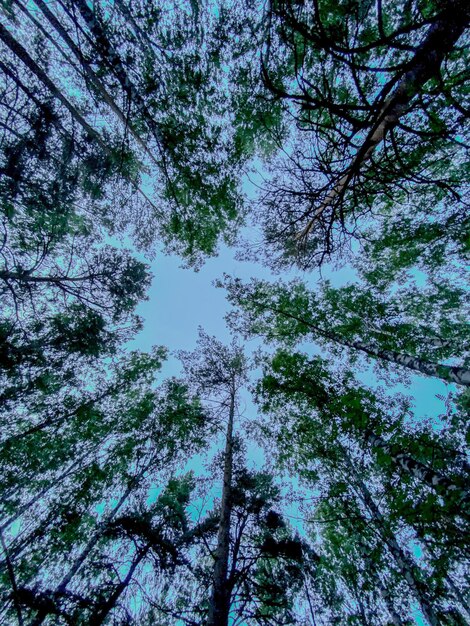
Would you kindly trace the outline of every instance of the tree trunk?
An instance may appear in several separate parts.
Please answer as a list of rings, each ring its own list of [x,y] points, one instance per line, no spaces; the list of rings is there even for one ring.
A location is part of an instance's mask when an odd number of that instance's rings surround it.
[[[18,598],[18,588],[14,571],[12,563],[10,558],[9,551],[4,539],[2,532],[0,530],[0,542],[3,552],[5,556],[5,561],[10,582],[12,589],[12,598],[15,609],[17,616],[18,626],[23,626],[24,622],[22,614],[21,604]]]
[[[374,576],[375,583],[379,590],[380,595],[382,598],[387,608],[388,613],[394,625],[395,626],[406,626],[406,624],[401,618],[394,606],[388,590],[385,586],[380,578],[380,576],[375,573]]]
[[[351,478],[359,492],[359,495],[363,503],[367,508],[375,521],[376,527],[400,571],[420,606],[424,616],[431,626],[439,626],[439,621],[429,599],[429,593],[425,585],[420,579],[417,566],[415,564],[399,545],[395,536],[391,530],[387,525],[383,516],[364,482],[362,481],[349,456],[345,450],[343,450],[343,457],[349,469]]]
[[[92,69],[90,64],[84,56],[79,48],[71,38],[56,16],[50,11],[44,0],[37,0],[37,5],[68,46],[71,51],[77,59],[86,76],[90,81],[104,101],[114,113],[125,128],[129,130],[136,141],[154,163],[158,166],[160,165],[151,152],[145,141],[143,141],[132,123],[117,104],[114,99]],[[20,0],[15,0],[18,4]]]
[[[113,48],[101,24],[85,0],[74,0],[78,8],[81,15],[94,37],[93,41],[95,48],[116,76],[122,87],[127,94],[130,101],[133,101],[138,104],[141,112],[145,115],[145,119],[151,130],[160,152],[160,157],[163,158],[163,154],[160,147],[160,140],[159,135],[156,129],[155,121],[148,109],[146,103],[130,78],[122,61],[119,55]]]
[[[128,485],[125,491],[115,506],[102,521],[96,531],[92,535],[83,549],[80,553],[74,560],[71,566],[58,585],[55,590],[55,595],[63,595],[73,577],[74,577],[99,541],[102,535],[102,528],[112,521],[131,493],[138,481],[150,466],[149,462],[141,471]],[[40,610],[30,626],[40,626],[47,617],[48,613]]]
[[[470,386],[470,370],[466,368],[456,366],[444,365],[426,361],[410,355],[388,350],[383,350],[364,343],[360,341],[348,340],[335,333],[323,329],[299,317],[281,309],[269,306],[264,308],[278,314],[304,324],[315,333],[322,337],[345,346],[365,353],[372,357],[381,359],[420,373],[429,376],[440,378],[446,382],[451,382],[466,386]]]
[[[368,135],[361,146],[348,169],[340,175],[338,182],[330,189],[321,205],[317,208],[313,217],[299,235],[300,239],[308,236],[315,224],[315,220],[333,203],[335,199],[343,197],[351,181],[358,173],[362,165],[371,158],[375,149],[384,139],[387,133],[398,124],[399,120],[407,111],[409,104],[417,95],[428,80],[439,75],[440,67],[446,55],[451,52],[458,40],[466,29],[469,19],[469,13],[468,4],[461,0],[448,0],[444,5],[443,11],[437,15],[426,36],[420,45],[416,48],[414,56],[407,65],[407,69],[398,81],[395,76],[381,92],[386,95],[395,84],[397,85],[391,95],[385,99]]]
[[[390,458],[394,464],[415,477],[439,493],[446,492],[447,497],[459,498],[463,501],[467,500],[469,496],[469,490],[465,486],[457,484],[452,480],[442,475],[432,468],[417,460],[410,455],[398,449],[396,445],[387,442],[381,436],[376,434],[370,429],[366,428],[363,432],[365,433],[365,441],[369,443],[372,447],[381,448]],[[284,384],[278,384],[278,388],[282,390],[295,391],[306,393],[303,387],[291,386]],[[468,466],[464,462],[463,467],[464,471],[468,471]]]
[[[0,532],[4,531],[15,521],[44,497],[51,489],[59,484],[70,475],[84,467],[82,464],[91,453],[98,448],[101,442],[94,446],[83,455],[79,457],[59,476],[54,479],[54,480],[41,490],[26,503],[23,505],[12,515],[4,522],[0,526]]]
[[[161,135],[153,114],[149,110],[144,99],[134,85],[128,74],[119,54],[115,51],[110,43],[103,27],[85,0],[74,0],[75,4],[77,5],[81,15],[94,37],[95,48],[109,67],[114,73],[124,90],[127,94],[130,101],[134,101],[139,106],[139,111],[143,116],[148,127],[155,141],[161,161],[159,165],[168,185],[174,201],[177,206],[179,205],[178,198],[174,190],[174,186],[168,170],[167,161],[167,157],[162,146]]]
[[[379,573],[373,561],[368,553],[365,545],[361,542],[359,542],[359,548],[363,556],[366,568],[368,573],[373,579],[375,585],[378,589],[381,597],[385,604],[390,617],[394,625],[395,626],[405,626],[405,622],[401,618],[395,608],[392,596],[386,586],[383,582]]]
[[[76,108],[62,93],[49,77],[28,53],[24,47],[17,41],[4,26],[0,22],[0,39],[8,46],[15,56],[23,62],[28,68],[50,92],[68,110],[72,117],[99,146],[105,154],[112,155],[111,150],[101,136],[85,119]],[[122,175],[151,206],[155,210],[157,215],[161,214],[159,210],[145,193],[134,181],[123,173]]]
[[[213,584],[209,607],[207,626],[227,626],[230,608],[230,595],[228,587],[228,569],[230,542],[230,524],[232,504],[231,500],[233,461],[233,423],[235,407],[235,387],[231,387],[229,413],[226,435],[223,484],[221,503],[221,509],[213,574]]]
[[[124,580],[119,583],[109,598],[97,612],[90,616],[90,618],[88,622],[89,626],[101,626],[106,619],[111,610],[115,607],[119,598],[128,586],[136,569],[141,561],[144,559],[150,548],[148,547],[139,552],[133,561]]]
[[[460,613],[465,612],[470,619],[470,607],[468,601],[468,594],[464,595],[458,588],[452,579],[451,574],[447,573],[443,575],[451,595],[460,603],[461,607]],[[416,525],[413,524],[417,535],[423,544],[425,548],[437,563],[439,556],[435,551],[428,540],[428,538],[423,530],[422,526],[418,524]],[[464,545],[464,541],[462,541],[462,546]],[[464,621],[465,617],[463,617]],[[470,623],[470,621],[466,620]]]
[[[382,448],[395,464],[418,479],[427,484],[432,488],[438,491],[445,490],[450,495],[456,495],[464,500],[468,495],[468,490],[455,484],[454,482],[443,476],[431,468],[403,452],[399,451],[394,451],[394,445],[388,443],[381,437],[375,434],[371,431],[367,431],[366,436],[367,440],[373,447]]]
[[[90,538],[80,554],[76,557],[71,566],[57,587],[56,591],[60,594],[64,593],[64,592],[72,579],[81,567],[101,537],[101,528],[111,522],[125,502],[135,486],[135,479],[129,485],[115,506],[100,524],[98,529]]]
[[[103,392],[81,404],[80,404],[74,409],[62,415],[49,416],[41,422],[19,433],[8,436],[8,437],[0,442],[0,446],[8,446],[30,435],[45,429],[50,426],[59,426],[59,427],[69,419],[77,415],[77,412],[85,408],[89,408],[106,398],[125,389],[128,385],[127,381],[123,383],[112,385]]]

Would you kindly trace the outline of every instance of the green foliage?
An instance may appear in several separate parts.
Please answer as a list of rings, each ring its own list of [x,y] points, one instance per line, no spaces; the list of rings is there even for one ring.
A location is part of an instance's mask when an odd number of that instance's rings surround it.
[[[2,621],[23,624],[201,624],[208,621],[223,537],[229,566],[222,579],[233,622],[248,624],[410,624],[417,606],[431,625],[466,623],[468,504],[468,392],[440,395],[444,413],[432,419],[413,414],[413,401],[392,389],[416,373],[468,386],[468,295],[463,272],[468,243],[466,146],[464,120],[468,113],[464,50],[468,8],[461,0],[377,2],[358,0],[274,0],[269,3],[137,0],[20,3],[2,2],[5,23],[0,26],[0,301],[0,512]],[[197,269],[223,242],[232,247],[246,218],[264,231],[260,257],[276,270],[295,264],[303,269],[347,261],[354,277],[342,287],[329,280],[253,281],[225,278],[232,328],[247,339],[263,337],[254,375],[236,338],[228,347],[201,331],[196,352],[181,352],[185,378],[160,380],[166,348],[132,353],[126,344],[143,325],[135,311],[150,286],[149,267],[134,254],[162,249]],[[243,414],[240,391],[255,376],[256,420]],[[254,203],[244,199],[245,177],[253,172],[264,181]],[[254,469],[250,458],[253,437],[265,451],[266,467]],[[225,454],[215,454],[215,438],[227,423]],[[369,387],[358,381],[373,360]],[[212,465],[198,470],[209,454]]]
[[[240,309],[230,314],[228,319],[231,326],[248,337],[260,334],[282,345],[293,346],[307,340],[328,348],[337,357],[347,349],[349,363],[365,356],[377,360],[376,371],[381,371],[393,364],[395,368],[408,367],[429,375],[424,363],[435,363],[434,375],[447,379],[446,367],[440,365],[448,359],[458,358],[464,368],[468,362],[466,348],[469,339],[465,313],[468,306],[468,295],[465,289],[442,279],[424,288],[412,283],[398,289],[393,283],[385,286],[362,281],[334,289],[327,280],[318,285],[314,292],[299,280],[286,284],[279,281],[275,284],[253,279],[248,285],[226,276],[222,285],[228,290],[228,300]],[[411,368],[407,364],[406,357],[411,363]]]

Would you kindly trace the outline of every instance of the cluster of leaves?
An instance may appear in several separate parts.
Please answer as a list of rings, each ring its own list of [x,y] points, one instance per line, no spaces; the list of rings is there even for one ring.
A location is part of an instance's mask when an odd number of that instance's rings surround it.
[[[40,200],[60,216],[62,206],[83,216],[90,208],[115,235],[133,234],[135,244],[152,251],[156,235],[169,251],[177,251],[192,264],[215,252],[221,235],[231,241],[243,214],[238,186],[244,159],[236,156],[228,99],[221,88],[224,78],[224,45],[216,34],[220,20],[210,3],[114,3],[100,2],[91,9],[86,2],[60,2],[53,9],[41,0],[33,7],[14,0],[4,10],[9,20],[1,31],[4,104],[5,174],[6,212],[10,215],[18,211],[17,203],[35,204]]]

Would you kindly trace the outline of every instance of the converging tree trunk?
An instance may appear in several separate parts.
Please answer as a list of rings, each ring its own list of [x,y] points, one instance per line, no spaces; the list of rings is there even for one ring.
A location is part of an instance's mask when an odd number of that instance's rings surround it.
[[[372,447],[380,448],[390,457],[394,464],[428,485],[435,490],[443,490],[449,495],[455,495],[460,498],[465,499],[468,495],[468,489],[458,485],[432,468],[415,459],[405,452],[396,449],[396,446],[387,442],[380,436],[368,430],[366,436]]]
[[[412,561],[399,544],[394,534],[387,524],[379,508],[373,498],[368,488],[359,475],[346,451],[343,449],[343,457],[348,468],[352,479],[362,501],[369,511],[381,536],[385,543],[398,568],[420,606],[424,616],[428,621],[431,626],[439,626],[439,621],[435,611],[431,603],[428,590],[424,582],[418,574],[418,568]]]
[[[263,308],[301,323],[311,329],[313,333],[339,344],[363,352],[372,357],[393,363],[424,375],[439,378],[447,382],[451,382],[466,386],[470,386],[470,370],[466,368],[462,367],[440,364],[427,361],[411,355],[389,350],[384,350],[357,340],[349,340],[334,332],[329,331],[313,324],[302,318],[282,309],[267,306]]]
[[[88,624],[91,626],[101,626],[104,622],[109,614],[116,605],[121,595],[124,593],[131,581],[135,571],[140,563],[145,557],[151,548],[147,546],[146,548],[139,550],[133,560],[125,577],[115,588],[109,597],[95,613],[91,615]]]
[[[230,608],[230,592],[228,588],[228,569],[230,545],[230,524],[232,503],[231,502],[233,462],[233,423],[235,407],[235,381],[233,381],[230,397],[229,412],[227,428],[224,461],[224,469],[220,519],[217,538],[217,544],[213,574],[213,585],[209,605],[207,626],[227,626]]]
[[[25,49],[10,33],[1,23],[0,25],[0,38],[10,49],[16,57],[22,61],[25,65],[39,80],[50,92],[56,99],[60,101],[69,112],[73,118],[83,129],[98,145],[107,156],[112,154],[110,148],[101,136],[85,119],[71,101],[66,98],[61,91],[38,64],[34,60]],[[159,210],[154,204],[143,190],[136,184],[134,180],[123,173],[123,175],[126,179],[135,189],[155,210],[159,214]]]
[[[65,42],[79,63],[83,71],[104,101],[114,113],[124,127],[129,130],[136,141],[154,163],[158,166],[161,165],[155,158],[145,141],[140,136],[131,120],[126,115],[118,105],[103,83],[93,70],[89,62],[84,56],[79,48],[72,39],[54,14],[43,0],[38,0],[36,4],[40,9]],[[15,3],[24,10],[27,10],[16,0]]]
[[[55,590],[55,595],[59,596],[65,593],[70,582],[80,569],[101,538],[103,529],[114,519],[121,508],[126,502],[136,485],[150,467],[153,461],[153,459],[143,467],[139,473],[129,483],[126,489],[116,504],[104,518],[97,529],[92,535],[84,547],[74,560]],[[48,613],[45,611],[39,611],[31,626],[40,626],[47,617]],[[107,610],[103,618],[108,614],[112,607],[111,605]]]

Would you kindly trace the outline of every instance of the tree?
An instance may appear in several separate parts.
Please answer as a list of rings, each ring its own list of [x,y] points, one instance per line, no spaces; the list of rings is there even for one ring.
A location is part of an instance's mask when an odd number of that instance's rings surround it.
[[[204,395],[213,407],[214,421],[220,429],[221,420],[226,421],[224,455],[217,455],[212,464],[215,480],[221,475],[222,485],[220,503],[206,517],[208,531],[212,530],[213,540],[210,531],[193,558],[203,565],[188,576],[190,591],[181,590],[182,599],[172,608],[162,603],[160,610],[177,617],[177,606],[184,608],[179,614],[187,623],[228,624],[230,619],[264,624],[275,623],[295,623],[294,599],[302,582],[301,564],[310,560],[309,547],[294,535],[275,507],[280,498],[280,490],[269,473],[251,471],[247,469],[243,440],[247,435],[234,432],[234,419],[242,385],[246,383],[248,370],[245,357],[235,342],[227,347],[201,332],[198,347],[194,353],[181,353],[188,380]],[[209,481],[214,486],[214,476]]]
[[[342,542],[335,535],[338,522],[357,527],[354,531],[348,530],[349,542],[358,559],[358,569],[348,574],[349,593],[359,594],[365,603],[361,571],[370,570],[363,557],[372,558],[374,568],[392,568],[379,574],[382,582],[399,579],[409,594],[415,598],[429,623],[453,623],[451,615],[460,611],[460,624],[467,609],[460,587],[466,558],[461,540],[468,522],[468,468],[465,464],[460,420],[443,424],[439,433],[415,420],[410,429],[406,424],[407,402],[399,398],[381,397],[358,385],[351,374],[330,373],[321,359],[281,351],[268,361],[258,388],[260,406],[269,419],[261,425],[266,437],[277,439],[279,462],[292,473],[298,474],[315,496],[320,505],[308,512],[313,526],[326,542]],[[400,607],[392,587],[380,590],[386,611],[396,611],[403,620],[409,619],[409,608]],[[367,536],[364,523],[373,531],[374,543],[379,537],[381,544],[364,546]],[[422,555],[418,564],[409,545],[419,545]],[[324,566],[333,574],[338,571],[338,563]],[[376,594],[377,584],[373,579],[368,586]],[[339,548],[334,546],[326,548],[336,554]],[[454,577],[461,580],[456,584],[452,581]],[[391,557],[393,565],[385,565]]]
[[[463,184],[464,147],[461,134],[461,122],[468,113],[463,95],[464,73],[461,42],[469,22],[468,6],[459,0],[437,3],[407,2],[381,3],[312,1],[303,3],[273,0],[264,8],[246,6],[237,23],[261,61],[249,87],[258,97],[257,114],[266,108],[266,99],[282,109],[284,130],[271,126],[278,153],[269,161],[267,181],[260,196],[259,211],[268,259],[275,265],[297,264],[308,268],[347,250],[353,240],[366,241],[368,234],[378,239],[382,229],[395,222],[394,232],[399,236],[398,223],[411,222],[410,227],[418,234],[418,222],[433,239],[451,226],[451,238],[464,239],[466,203]],[[245,65],[250,68],[254,55],[246,53]],[[269,115],[264,126],[271,127]]]
[[[211,626],[227,626],[230,612],[230,592],[228,586],[228,571],[229,561],[231,516],[233,503],[232,494],[234,420],[238,393],[242,384],[247,381],[247,364],[242,352],[234,343],[229,347],[225,347],[219,342],[200,331],[198,350],[192,354],[181,354],[188,378],[197,389],[218,399],[221,407],[227,410],[223,477],[220,514],[217,538],[217,545],[214,558],[213,581],[207,623]]]
[[[461,626],[468,618],[468,463],[465,456],[467,428],[469,372],[463,272],[467,233],[464,118],[468,115],[464,53],[470,11],[463,1],[284,0],[231,4],[211,0],[167,1],[12,0],[3,3],[0,30],[0,293],[0,614],[7,623],[29,624],[250,625],[412,625],[416,609],[429,625]],[[252,369],[237,340],[226,346],[202,331],[195,352],[181,352],[185,376],[166,380],[159,373],[166,356],[164,347],[133,353],[127,343],[143,325],[135,310],[151,282],[146,259],[157,250],[177,254],[196,269],[222,242],[233,244],[246,213],[243,198],[245,175],[260,168],[261,192],[251,205],[250,226],[262,225],[264,261],[275,271],[295,264],[304,269],[348,261],[355,280],[339,288],[326,281],[268,283],[225,278],[229,301],[237,307],[228,317],[233,330],[267,341],[268,356],[259,350]],[[442,415],[432,418],[414,414],[412,400],[392,390],[394,382],[408,383],[412,372],[451,382]],[[247,419],[241,411],[250,380],[254,379],[258,417]],[[366,386],[351,372],[374,362],[374,375]],[[258,467],[254,447],[264,447],[266,465]]]
[[[306,571],[315,566],[315,555],[309,545],[294,532],[280,512],[280,489],[269,472],[248,471],[242,442],[237,438],[234,443],[235,447],[232,488],[231,516],[229,538],[229,564],[225,587],[228,598],[228,614],[232,623],[265,624],[297,624],[296,602]],[[152,615],[153,620],[174,618],[188,624],[208,623],[212,616],[211,605],[213,601],[213,557],[217,550],[221,508],[218,504],[201,517],[189,532],[198,538],[186,563],[179,567],[172,587],[167,587],[161,597],[150,602],[157,609]],[[220,457],[216,457],[215,464],[220,465]]]
[[[387,363],[416,372],[466,386],[470,385],[470,371],[466,366],[467,358],[461,347],[466,345],[468,329],[460,313],[466,299],[466,293],[448,284],[437,284],[428,290],[413,288],[394,290],[374,289],[372,285],[351,284],[341,288],[332,288],[327,281],[317,291],[309,291],[302,282],[269,284],[265,281],[254,280],[244,285],[238,280],[226,277],[224,285],[227,289],[229,301],[242,309],[231,315],[232,324],[246,336],[260,334],[268,339],[294,345],[308,337],[321,345],[336,346],[336,353],[346,347],[349,351],[349,359],[355,359],[358,353],[380,362],[380,369]],[[461,366],[444,364],[445,359],[463,357]]]

